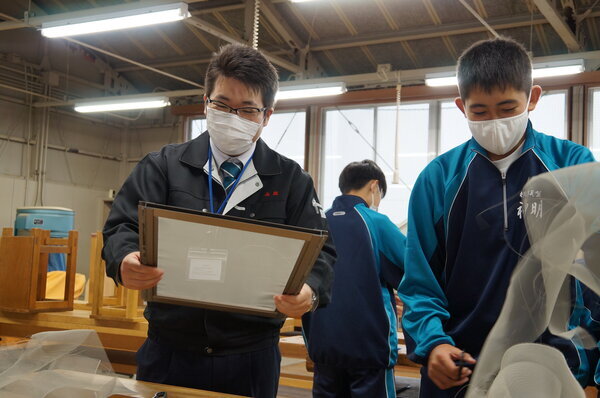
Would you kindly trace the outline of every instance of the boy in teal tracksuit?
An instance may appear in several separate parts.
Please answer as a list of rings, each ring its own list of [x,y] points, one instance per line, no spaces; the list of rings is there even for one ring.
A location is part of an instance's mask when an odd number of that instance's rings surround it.
[[[459,97],[455,103],[466,116],[473,138],[435,159],[423,171],[415,184],[410,201],[405,276],[400,286],[399,294],[405,305],[402,323],[410,359],[422,364],[421,397],[434,398],[463,396],[471,370],[464,366],[460,375],[455,361],[463,359],[473,366],[485,340],[500,313],[512,272],[519,259],[529,247],[523,216],[524,211],[542,212],[544,209],[524,209],[520,202],[521,190],[528,179],[538,174],[564,167],[594,161],[592,154],[587,148],[537,132],[528,119],[528,112],[533,111],[541,95],[541,87],[532,85],[532,69],[530,59],[524,47],[510,39],[500,38],[476,43],[461,55],[458,64]],[[546,333],[539,340],[554,346],[563,352],[571,369],[581,383],[585,383],[589,367],[582,350],[571,342]]]
[[[387,189],[385,175],[373,161],[365,160],[348,164],[340,174],[339,185],[342,194],[335,199],[331,208],[326,213],[330,233],[335,244],[338,257],[334,266],[335,272],[331,304],[303,316],[303,326],[309,354],[315,365],[313,388],[313,398],[396,398],[393,370],[398,354],[395,293],[403,274],[403,264],[405,253],[405,237],[387,216],[378,213],[377,208]]]

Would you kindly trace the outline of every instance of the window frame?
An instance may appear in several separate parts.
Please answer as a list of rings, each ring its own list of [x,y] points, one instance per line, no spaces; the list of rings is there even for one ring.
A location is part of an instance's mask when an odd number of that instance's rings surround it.
[[[600,93],[600,82],[596,85],[587,85],[585,88],[585,93],[587,96],[587,100],[583,102],[585,102],[585,110],[584,114],[586,120],[584,124],[584,139],[582,144],[588,148],[594,154],[593,150],[592,145],[596,145],[593,141],[593,116],[594,96],[594,92]],[[600,162],[600,157],[595,159]],[[600,142],[598,142],[598,147],[600,147]],[[600,106],[600,100],[598,105]],[[598,122],[600,125],[600,120]]]
[[[549,95],[557,93],[565,93],[565,111],[564,130],[566,134],[564,139],[571,140],[573,135],[571,119],[572,111],[572,106],[570,106],[572,99],[572,92],[571,87],[559,88],[552,88],[545,90],[543,88],[542,95],[540,98],[540,102],[543,99],[544,95]],[[542,133],[546,134],[550,133],[545,131],[541,131]],[[532,111],[536,113],[537,107],[536,105],[536,110]],[[533,127],[535,128],[535,124]]]
[[[206,116],[204,115],[198,115],[196,116],[191,116],[187,118],[186,124],[186,128],[185,141],[189,141],[193,139],[192,135],[193,129],[193,122],[196,120],[206,120]],[[199,133],[202,134],[203,132]]]
[[[384,82],[377,88],[352,91],[333,97],[323,97],[307,99],[286,100],[276,105],[276,112],[304,109],[307,117],[305,139],[305,169],[312,175],[317,191],[321,194],[321,171],[324,154],[323,138],[324,122],[324,109],[339,107],[357,107],[365,105],[377,105],[395,104],[396,94],[395,84],[391,82]],[[590,88],[600,87],[600,71],[580,73],[576,75],[547,78],[534,80],[534,84],[538,84],[547,92],[558,90],[567,90],[567,138],[588,147],[590,140],[591,121],[587,120],[590,108]],[[424,85],[402,86],[402,104],[419,101],[451,100],[459,96],[457,87],[428,87]],[[436,156],[439,149],[438,133],[440,120],[430,113],[430,129],[434,130],[430,135],[429,149],[435,144],[435,152],[430,153],[431,159]],[[202,106],[196,105],[193,109],[183,106],[181,110],[173,113],[176,115],[196,118],[203,115]],[[575,103],[574,89],[582,90],[584,98],[580,103]],[[583,115],[584,119],[577,125],[574,121],[574,115]],[[389,87],[381,89],[381,85]],[[436,115],[441,114],[437,110]],[[190,122],[185,126],[191,126]]]
[[[327,120],[327,112],[337,110],[369,109],[373,111],[373,141],[372,143],[374,150],[371,151],[371,159],[379,163],[381,159],[377,154],[378,130],[378,108],[383,107],[396,107],[396,102],[373,102],[366,104],[350,104],[338,106],[324,106],[320,108],[321,115],[320,124],[320,130],[321,134],[319,135],[321,152],[320,151],[319,180],[315,184],[320,199],[324,200],[325,185],[324,171],[326,167],[326,144],[327,134],[326,130]],[[438,134],[441,106],[441,101],[446,101],[449,99],[417,99],[413,101],[404,101],[400,105],[412,105],[427,104],[429,112],[428,117],[427,140],[427,163],[431,162],[438,154],[437,152],[439,147],[438,140]],[[388,170],[382,166],[384,172]],[[387,184],[391,184],[390,180]]]

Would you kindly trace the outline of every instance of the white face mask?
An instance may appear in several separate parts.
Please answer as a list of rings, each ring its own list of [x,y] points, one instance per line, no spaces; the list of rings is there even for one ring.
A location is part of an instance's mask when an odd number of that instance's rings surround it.
[[[375,193],[373,192],[371,192],[371,205],[368,207],[372,210],[376,212],[378,212],[378,206],[375,205]],[[379,191],[380,199],[382,196],[381,190],[380,189]]]
[[[224,153],[231,156],[239,155],[247,151],[252,147],[253,139],[262,127],[262,124],[250,121],[242,118],[234,114],[217,110],[207,107],[207,112],[206,116],[208,132],[213,143]]]
[[[485,149],[492,154],[503,155],[513,149],[523,136],[527,127],[528,119],[528,111],[526,108],[524,112],[518,115],[506,118],[480,121],[474,121],[468,120],[468,124],[472,134],[476,141]]]

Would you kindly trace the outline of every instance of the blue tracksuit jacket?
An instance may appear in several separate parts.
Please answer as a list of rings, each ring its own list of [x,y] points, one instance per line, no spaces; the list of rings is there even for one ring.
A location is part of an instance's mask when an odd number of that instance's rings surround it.
[[[334,278],[331,304],[303,316],[303,326],[309,354],[314,362],[344,368],[388,368],[395,365],[397,358],[397,319],[393,289],[397,289],[402,278],[406,238],[388,217],[368,208],[362,198],[351,195],[343,195],[336,198],[331,208],[326,213],[329,227],[338,255],[334,268]]]
[[[453,344],[477,357],[488,334],[500,313],[512,272],[519,259],[529,248],[520,199],[521,189],[529,178],[538,174],[564,167],[594,161],[592,154],[587,148],[566,140],[561,140],[535,131],[529,122],[521,155],[503,175],[487,157],[487,152],[473,139],[434,159],[419,176],[412,192],[409,207],[409,222],[405,276],[400,286],[399,294],[405,305],[402,323],[410,359],[426,365],[428,354],[436,346],[443,343]],[[582,350],[578,349],[569,341],[543,335],[542,341],[557,346],[566,354],[568,363],[576,376],[583,382],[588,365]]]

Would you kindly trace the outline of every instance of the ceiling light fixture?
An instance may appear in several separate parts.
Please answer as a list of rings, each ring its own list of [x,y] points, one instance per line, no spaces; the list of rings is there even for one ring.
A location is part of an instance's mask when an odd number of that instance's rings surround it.
[[[160,4],[151,6],[137,7],[115,11],[113,7],[106,7],[114,11],[102,12],[103,8],[90,10],[90,15],[42,23],[41,32],[43,36],[51,38],[81,35],[125,29],[159,24],[181,20],[189,16],[187,3],[181,2],[166,4]]]
[[[330,83],[310,84],[290,86],[285,86],[281,87],[276,95],[276,100],[281,100],[316,97],[338,95],[347,92],[345,83],[338,82],[336,83]]]
[[[170,104],[168,97],[162,96],[147,97],[131,96],[129,98],[109,98],[102,100],[85,101],[77,102],[74,107],[75,111],[82,113],[104,112],[147,109],[164,107]]]
[[[575,60],[554,61],[543,63],[533,64],[532,77],[535,79],[549,77],[570,75],[585,72],[584,59],[573,59]],[[456,75],[451,72],[443,72],[441,73],[437,73],[427,74],[425,80],[425,84],[432,87],[449,86],[457,85],[458,83]]]
[[[455,75],[447,73],[442,73],[440,74],[436,74],[426,75],[425,82],[426,85],[432,87],[436,87],[457,85],[457,78]]]
[[[559,61],[551,62],[540,64],[533,64],[533,78],[540,78],[556,76],[561,76],[575,74],[584,72],[585,68],[583,59],[574,59],[576,60]]]

